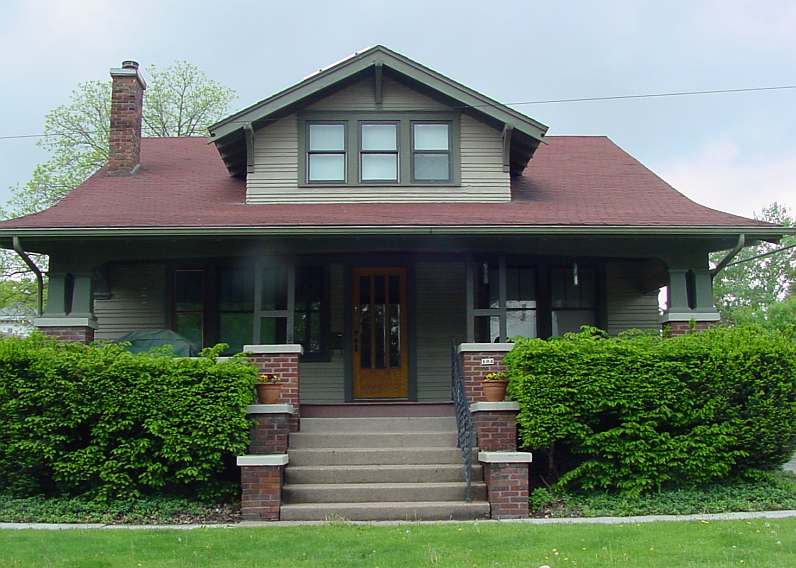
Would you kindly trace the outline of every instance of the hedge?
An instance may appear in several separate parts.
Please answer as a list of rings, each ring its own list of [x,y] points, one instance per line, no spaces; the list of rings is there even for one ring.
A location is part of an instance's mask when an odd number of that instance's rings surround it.
[[[179,359],[162,353],[130,354],[118,345],[60,343],[36,335],[28,339],[0,339],[0,485],[6,493],[20,496],[42,494],[78,495],[88,493],[110,497],[165,494],[183,494],[211,498],[234,490],[234,456],[246,453],[250,426],[244,407],[252,401],[256,371],[244,358],[234,358],[216,363],[213,349],[197,359]]]
[[[753,470],[777,468],[791,457],[796,446],[796,348],[787,338],[755,328],[717,328],[701,333],[667,339],[645,336],[610,338],[595,328],[584,328],[583,332],[548,341],[519,339],[505,359],[509,371],[509,396],[520,403],[518,426],[522,446],[556,457],[561,468],[556,486],[585,490],[605,489],[637,494],[667,487],[711,483],[748,474]]]

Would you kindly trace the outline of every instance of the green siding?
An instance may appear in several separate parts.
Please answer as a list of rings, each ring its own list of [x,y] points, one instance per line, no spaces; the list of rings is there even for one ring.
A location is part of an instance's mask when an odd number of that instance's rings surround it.
[[[640,287],[641,262],[609,262],[606,266],[606,302],[607,330],[612,336],[629,329],[660,329],[659,315],[658,290],[643,292]]]
[[[109,299],[95,299],[94,309],[98,324],[98,328],[95,333],[95,338],[108,340],[115,339],[133,330],[146,329],[160,329],[168,327],[166,316],[166,272],[164,264],[136,264],[112,265],[108,273],[111,295]]]

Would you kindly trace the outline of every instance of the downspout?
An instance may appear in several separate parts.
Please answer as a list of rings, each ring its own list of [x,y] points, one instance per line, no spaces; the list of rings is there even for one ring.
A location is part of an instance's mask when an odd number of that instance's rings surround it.
[[[25,263],[35,274],[37,282],[37,315],[40,317],[43,313],[43,276],[41,271],[33,261],[23,249],[19,237],[13,235],[13,249]]]
[[[738,235],[738,240],[735,246],[710,272],[711,276],[711,279],[715,278],[718,273],[725,268],[742,249],[745,245],[745,234],[742,233]]]

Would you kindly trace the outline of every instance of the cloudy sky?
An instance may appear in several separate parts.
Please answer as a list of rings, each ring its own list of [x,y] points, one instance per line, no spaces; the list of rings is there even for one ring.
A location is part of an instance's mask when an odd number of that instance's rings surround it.
[[[0,136],[40,134],[45,112],[66,101],[77,82],[108,77],[108,69],[126,59],[164,66],[181,58],[201,66],[209,76],[238,91],[235,107],[245,106],[302,79],[306,75],[357,50],[379,42],[505,103],[625,94],[796,85],[796,1],[780,0],[542,2],[537,0],[373,1],[194,1],[5,0],[0,18],[0,67],[3,79]],[[550,134],[593,134],[609,136],[686,195],[709,206],[749,215],[776,200],[796,210],[796,89],[756,93],[514,106],[550,126]],[[34,165],[46,157],[32,138],[0,140],[0,202],[9,196],[9,187],[26,181]]]

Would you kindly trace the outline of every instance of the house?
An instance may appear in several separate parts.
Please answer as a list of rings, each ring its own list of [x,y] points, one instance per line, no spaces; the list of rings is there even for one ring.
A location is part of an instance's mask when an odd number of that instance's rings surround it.
[[[255,518],[320,518],[336,515],[352,518],[454,517],[522,515],[522,474],[531,456],[514,452],[512,403],[483,403],[478,383],[481,373],[498,368],[512,336],[549,338],[593,324],[613,334],[633,328],[678,332],[716,322],[708,254],[782,237],[783,228],[710,209],[687,199],[605,136],[547,136],[547,126],[380,45],[358,53],[212,125],[209,138],[141,138],[142,102],[146,85],[135,61],[114,69],[109,163],[59,203],[40,213],[0,223],[0,244],[50,256],[49,291],[45,312],[35,324],[46,333],[70,340],[113,339],[135,329],[171,328],[201,347],[226,342],[230,352],[247,351],[260,368],[281,374],[288,385],[279,409],[251,409],[263,431],[254,434],[252,455],[243,458],[244,512]],[[471,422],[478,432],[479,465],[463,467],[472,476],[473,501],[462,501],[462,456],[454,449]],[[289,430],[287,446],[263,433],[268,425]],[[668,285],[668,308],[660,315],[657,293]],[[453,419],[452,374],[456,393],[461,413]]]
[[[5,335],[23,337],[29,335],[33,329],[32,322],[36,315],[32,309],[23,305],[14,305],[6,308],[0,308],[0,337]]]

